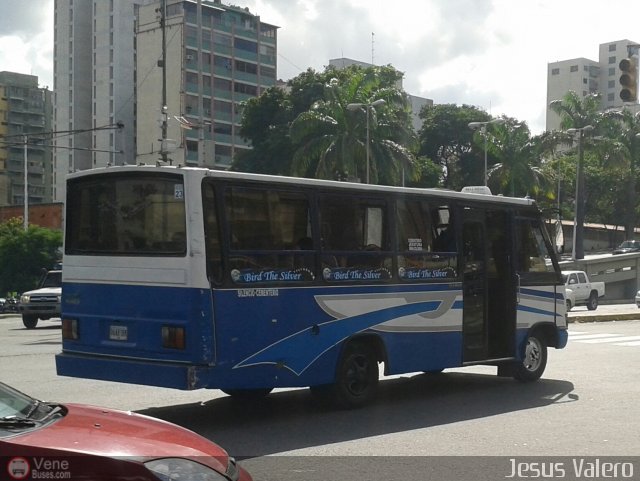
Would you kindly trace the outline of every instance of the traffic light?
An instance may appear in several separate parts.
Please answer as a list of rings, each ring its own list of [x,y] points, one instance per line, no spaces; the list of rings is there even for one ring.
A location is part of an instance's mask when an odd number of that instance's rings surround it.
[[[636,57],[631,57],[620,60],[619,67],[622,73],[619,79],[620,87],[621,85],[620,98],[625,102],[637,102],[638,72],[638,66]]]

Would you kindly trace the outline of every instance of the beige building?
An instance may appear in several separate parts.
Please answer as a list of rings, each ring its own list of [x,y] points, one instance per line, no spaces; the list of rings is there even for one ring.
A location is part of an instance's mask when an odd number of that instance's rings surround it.
[[[25,197],[25,161],[26,165],[28,200],[28,204],[38,204],[52,202],[52,158],[50,145],[51,119],[51,90],[38,87],[38,77],[19,73],[3,71],[0,75],[0,205],[24,205]]]
[[[579,58],[548,63],[547,86],[547,103],[546,130],[552,130],[560,128],[560,117],[549,108],[550,103],[555,100],[561,100],[568,91],[573,90],[583,97],[589,94],[596,93],[601,94],[601,110],[624,107],[638,110],[638,102],[626,103],[621,100],[620,96],[621,86],[619,80],[622,73],[619,64],[622,59],[628,58],[629,54],[637,51],[633,48],[638,45],[628,40],[620,40],[599,45],[599,57],[597,61],[584,58]]]
[[[223,4],[219,0],[213,1],[167,0],[166,9],[165,49],[166,69],[162,69],[163,55],[163,31],[161,27],[161,2],[153,2],[140,8],[137,32],[137,162],[151,163],[162,159],[164,153],[171,164],[228,168],[234,156],[240,151],[249,147],[239,134],[242,102],[259,95],[266,89],[276,84],[277,27],[263,22],[247,9]],[[166,121],[166,133],[162,128]]]

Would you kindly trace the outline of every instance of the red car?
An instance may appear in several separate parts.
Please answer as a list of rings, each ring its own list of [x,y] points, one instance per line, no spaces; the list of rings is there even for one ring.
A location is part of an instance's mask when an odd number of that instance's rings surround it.
[[[57,404],[38,401],[0,382],[0,479],[20,480],[41,479],[105,480],[156,481],[167,481],[175,479],[211,481],[251,481],[251,476],[230,457],[220,446],[189,430],[167,422],[134,413],[77,404]]]

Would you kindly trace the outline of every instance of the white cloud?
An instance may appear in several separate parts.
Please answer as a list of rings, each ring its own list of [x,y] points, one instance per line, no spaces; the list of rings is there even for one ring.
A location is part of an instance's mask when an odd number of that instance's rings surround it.
[[[640,41],[640,32],[637,27],[640,16],[640,3],[635,0],[616,0],[607,4],[585,0],[399,0],[392,2],[385,0],[235,0],[231,3],[248,7],[265,22],[280,26],[278,34],[278,76],[286,80],[309,68],[322,70],[331,58],[348,57],[367,62],[373,57],[376,64],[391,64],[405,73],[404,87],[410,93],[430,98],[437,103],[465,103],[481,107],[495,115],[507,115],[528,122],[534,132],[543,131],[546,106],[546,71],[548,62],[581,57],[597,60],[599,44],[622,39]],[[42,85],[52,85],[52,64],[53,0],[3,0],[14,5],[0,21],[0,70],[12,70],[39,75]]]
[[[4,9],[0,18],[0,70],[9,71],[38,76],[40,85],[53,88],[53,0],[32,0],[28,2],[22,2],[18,0],[7,0],[12,2],[12,7]]]

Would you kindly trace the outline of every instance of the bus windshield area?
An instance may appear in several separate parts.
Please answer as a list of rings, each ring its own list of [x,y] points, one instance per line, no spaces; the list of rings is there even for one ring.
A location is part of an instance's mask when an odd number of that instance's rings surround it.
[[[164,174],[139,176],[134,174],[126,176],[118,175],[103,176],[89,179],[79,178],[69,182],[67,196],[67,224],[65,254],[100,255],[186,255],[186,229],[183,181],[181,177]]]

